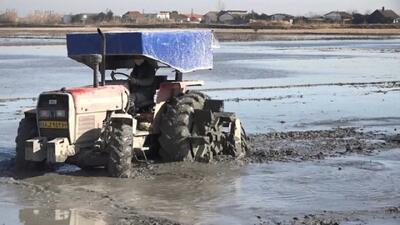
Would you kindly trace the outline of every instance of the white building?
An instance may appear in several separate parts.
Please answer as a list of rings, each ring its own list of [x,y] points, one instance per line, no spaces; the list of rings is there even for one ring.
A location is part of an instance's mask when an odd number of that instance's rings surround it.
[[[168,11],[160,11],[157,15],[156,17],[158,17],[156,18],[163,21],[170,20],[171,16],[171,13]]]

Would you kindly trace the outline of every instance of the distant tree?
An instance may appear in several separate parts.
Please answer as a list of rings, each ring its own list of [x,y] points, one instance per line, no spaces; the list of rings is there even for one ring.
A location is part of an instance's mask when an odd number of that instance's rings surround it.
[[[177,11],[171,11],[170,14],[170,18],[177,19],[179,16],[179,12]]]
[[[112,21],[114,16],[114,14],[111,10],[107,10],[106,13],[106,20],[108,21]]]
[[[323,17],[319,14],[314,12],[309,12],[305,14],[305,17],[308,18],[314,18]]]
[[[248,20],[258,20],[260,16],[259,15],[259,14],[252,10],[250,13],[245,16],[245,19]]]
[[[218,11],[222,11],[225,10],[225,5],[224,1],[220,0],[218,0],[217,5],[217,9]]]
[[[18,21],[18,14],[16,10],[14,9],[7,9],[4,13],[0,13],[0,23],[17,23]]]
[[[114,18],[114,14],[111,10],[107,9],[105,12],[101,12],[94,17],[94,22],[99,22],[97,23],[105,22],[109,22],[113,20]]]
[[[57,24],[61,22],[61,18],[63,18],[58,14],[54,13],[53,11],[49,11],[35,10],[35,11],[24,18],[23,17],[23,21],[26,23],[33,24],[38,24],[43,25],[43,24],[47,25],[52,24]]]
[[[103,12],[99,12],[101,13],[97,14],[95,18],[94,17],[95,22],[102,22],[106,21],[107,17],[107,14]]]
[[[262,13],[263,14],[259,15],[259,19],[262,20],[267,20],[271,17],[267,15],[268,14]]]

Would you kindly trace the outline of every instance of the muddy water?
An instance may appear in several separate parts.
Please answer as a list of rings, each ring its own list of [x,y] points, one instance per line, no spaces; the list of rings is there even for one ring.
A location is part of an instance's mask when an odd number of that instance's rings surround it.
[[[163,218],[183,223],[196,224],[258,224],[293,223],[295,217],[302,219],[304,215],[312,214],[349,224],[400,224],[398,214],[390,207],[400,207],[399,148],[368,156],[352,155],[345,157],[316,161],[241,165],[228,163],[186,165],[182,164],[155,165],[153,169],[147,169],[135,179],[123,180],[107,178],[103,170],[84,172],[72,166],[62,166],[54,172],[34,174],[23,179],[15,179],[8,161],[14,156],[14,138],[22,110],[35,105],[35,96],[43,90],[57,89],[61,87],[85,85],[91,83],[90,70],[66,58],[65,46],[11,46],[0,46],[0,224],[127,224],[130,220],[142,225],[153,221],[163,224],[169,224]],[[321,41],[287,41],[236,43],[223,44],[215,53],[215,70],[188,75],[187,79],[202,79],[206,81],[206,89],[217,88],[239,87],[236,91],[206,91],[210,96],[227,100],[226,110],[237,112],[250,133],[263,133],[274,131],[329,129],[340,127],[355,127],[365,130],[397,134],[400,127],[398,96],[400,87],[398,83],[375,85],[333,85],[327,86],[318,84],[340,83],[396,81],[400,79],[400,40],[325,40]],[[255,90],[240,90],[241,87],[257,87],[273,86]],[[307,145],[302,143],[297,150],[307,149]],[[317,84],[314,86],[295,86],[303,84]],[[272,88],[280,85],[290,85],[284,88]]]
[[[258,222],[257,215],[269,220],[284,221],[310,212],[317,213],[324,211],[339,212],[347,216],[350,222],[355,214],[366,212],[372,214],[383,212],[385,208],[397,205],[400,201],[400,194],[398,185],[400,181],[400,165],[399,148],[394,150],[368,157],[354,156],[310,162],[290,163],[255,164],[244,167],[237,168],[226,165],[192,165],[164,166],[162,172],[149,179],[131,180],[120,180],[111,178],[95,177],[103,172],[91,172],[89,177],[78,174],[53,173],[24,180],[24,184],[5,185],[1,182],[2,192],[1,212],[8,216],[0,219],[4,224],[22,224],[23,218],[35,218],[45,224],[52,224],[48,221],[62,217],[72,221],[72,217],[84,217],[74,224],[86,224],[84,218],[106,223],[114,215],[137,213],[155,217],[162,217],[185,223],[206,224],[253,224]],[[0,181],[5,182],[7,178],[1,178]],[[24,224],[36,224],[31,221]],[[99,222],[90,224],[104,224]]]

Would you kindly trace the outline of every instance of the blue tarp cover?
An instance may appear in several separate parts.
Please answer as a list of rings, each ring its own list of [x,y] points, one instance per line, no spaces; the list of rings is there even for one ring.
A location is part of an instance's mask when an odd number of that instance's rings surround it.
[[[181,72],[191,72],[197,70],[208,69],[212,69],[213,65],[212,45],[213,39],[213,33],[210,31],[184,30],[178,31],[152,31],[130,32],[111,32],[105,33],[106,41],[106,59],[115,57],[144,56],[150,58],[175,69]],[[68,57],[83,62],[79,59],[91,54],[102,54],[102,39],[98,33],[76,33],[72,34],[67,34],[67,39]]]

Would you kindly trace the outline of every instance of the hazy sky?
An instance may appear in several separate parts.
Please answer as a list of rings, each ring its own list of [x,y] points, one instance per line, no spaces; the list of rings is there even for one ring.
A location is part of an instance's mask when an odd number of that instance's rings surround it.
[[[110,8],[115,14],[121,14],[129,10],[136,10],[148,12],[155,12],[161,10],[177,10],[183,12],[190,12],[192,7],[195,12],[204,13],[208,11],[218,9],[218,0],[200,0],[196,1],[182,0],[65,0],[0,0],[0,12],[6,9],[16,9],[19,13],[23,15],[36,9],[45,10],[53,10],[60,13],[95,12],[103,11]],[[368,11],[372,11],[383,6],[390,8],[400,13],[400,0],[222,0],[226,9],[239,9],[254,10],[258,12],[263,12],[269,14],[280,12],[285,12],[296,15],[303,15],[310,12],[319,13],[325,13],[331,10],[342,10],[349,11],[356,10],[362,13]]]

